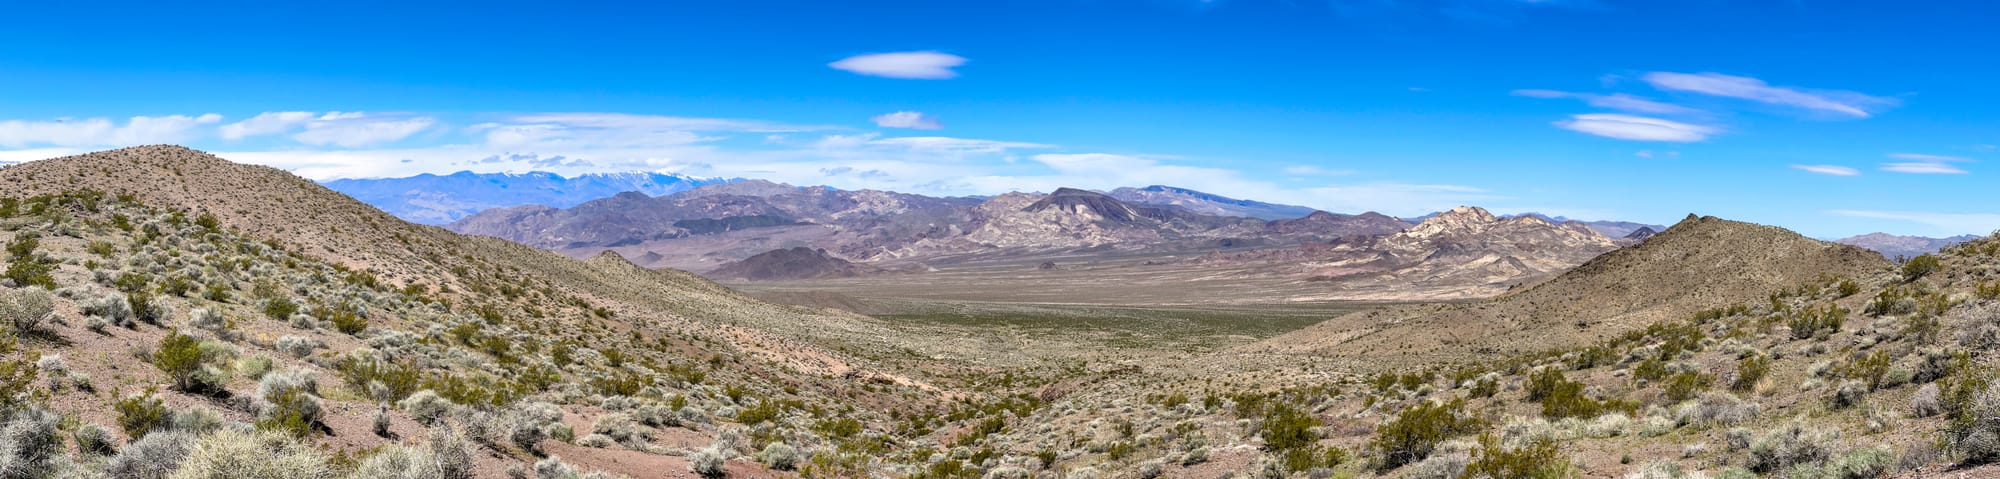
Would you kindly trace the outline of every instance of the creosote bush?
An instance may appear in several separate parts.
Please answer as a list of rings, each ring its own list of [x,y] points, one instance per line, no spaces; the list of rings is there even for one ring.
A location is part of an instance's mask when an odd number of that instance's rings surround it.
[[[1424,402],[1408,407],[1398,414],[1396,418],[1378,428],[1376,436],[1369,446],[1381,456],[1381,463],[1384,469],[1392,469],[1421,460],[1430,455],[1439,444],[1454,435],[1471,432],[1485,426],[1479,419],[1460,414],[1464,404],[1462,400],[1454,400],[1448,403]]]

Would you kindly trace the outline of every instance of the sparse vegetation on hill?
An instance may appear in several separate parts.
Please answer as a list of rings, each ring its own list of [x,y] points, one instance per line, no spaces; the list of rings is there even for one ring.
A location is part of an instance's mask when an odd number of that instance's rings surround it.
[[[1995,385],[2000,237],[1947,247],[1924,272],[1761,227],[1697,218],[1535,287],[1481,303],[1394,306],[1239,348],[1242,342],[1163,341],[1164,351],[1117,331],[1156,313],[1135,308],[1090,315],[1045,314],[989,330],[965,311],[887,320],[758,302],[682,272],[646,270],[610,254],[579,261],[492,239],[467,238],[394,220],[275,170],[235,165],[180,148],[149,147],[0,168],[0,241],[34,273],[0,284],[0,470],[6,477],[771,477],[1220,477],[1876,477],[2000,471],[2000,386]],[[1175,328],[1228,335],[1227,322],[1187,311]]]

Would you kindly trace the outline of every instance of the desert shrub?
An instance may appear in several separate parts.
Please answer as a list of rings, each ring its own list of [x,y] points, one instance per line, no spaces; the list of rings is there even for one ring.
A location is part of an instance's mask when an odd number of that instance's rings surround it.
[[[53,317],[53,295],[43,288],[38,286],[31,287],[0,293],[0,322],[3,322],[18,334],[36,330],[40,323]]]
[[[1915,391],[1910,400],[1910,410],[1913,417],[1932,417],[1944,411],[1940,400],[1940,388],[1935,384],[1927,384]]]
[[[1841,330],[1850,311],[1837,305],[1828,304],[1823,307],[1810,307],[1793,310],[1787,323],[1794,339],[1806,339],[1817,338],[1822,339]]]
[[[198,438],[180,468],[170,475],[167,479],[308,479],[333,477],[325,456],[309,444],[294,441],[291,436],[271,431],[243,431],[226,428]]]
[[[1738,360],[1736,373],[1731,382],[1729,389],[1738,392],[1747,392],[1753,390],[1758,382],[1769,373],[1771,362],[1769,357],[1762,354],[1753,354]]]
[[[1265,442],[1267,448],[1277,451],[1284,451],[1307,446],[1320,439],[1313,429],[1321,424],[1310,414],[1299,410],[1286,403],[1278,403],[1271,406],[1267,415],[1259,427],[1259,435]]]
[[[259,429],[280,431],[295,437],[306,437],[315,431],[323,415],[323,410],[317,395],[317,382],[310,372],[296,371],[281,371],[265,375],[260,382],[257,393],[259,417],[257,423]]]
[[[1712,377],[1696,372],[1681,372],[1668,377],[1664,389],[1664,394],[1668,400],[1677,402],[1687,400],[1708,389],[1712,381]]]
[[[317,309],[318,314],[333,324],[335,329],[345,334],[354,335],[361,333],[369,326],[369,320],[354,310],[347,308],[322,307]]]
[[[1837,433],[1824,430],[1808,429],[1797,423],[1768,432],[1751,443],[1746,467],[1761,474],[1788,470],[1795,466],[1818,464],[1828,459],[1832,454],[1830,449],[1837,440]]]
[[[1453,435],[1468,432],[1482,426],[1478,419],[1458,414],[1464,405],[1462,400],[1455,400],[1448,403],[1426,402],[1414,405],[1401,411],[1396,418],[1378,428],[1376,436],[1369,445],[1381,456],[1383,469],[1391,469],[1421,460],[1430,455],[1438,445]]]
[[[155,430],[168,425],[168,412],[162,400],[150,392],[128,396],[114,403],[114,409],[118,414],[117,422],[123,432],[135,439],[142,438]]]
[[[79,451],[91,455],[105,456],[116,452],[115,440],[104,427],[94,423],[87,423],[78,427],[72,434],[72,438],[77,445]]]
[[[1850,379],[1842,382],[1834,391],[1830,399],[1833,407],[1838,408],[1844,408],[1859,405],[1865,398],[1870,388],[1863,381]]]
[[[196,441],[197,436],[191,433],[174,431],[161,431],[135,440],[117,452],[106,465],[106,475],[115,479],[164,479],[174,472],[188,456]]]
[[[434,425],[439,420],[447,415],[455,405],[449,400],[444,398],[430,390],[423,390],[411,395],[397,404],[398,406],[411,415],[412,418],[427,425]]]
[[[1968,377],[1954,378],[1951,390],[1947,392],[1943,409],[1950,414],[1947,430],[1947,438],[1968,464],[1980,464],[2000,462],[2000,384],[1993,384],[1989,378],[1963,373],[1954,375]]]
[[[1878,389],[1884,384],[1884,380],[1893,363],[1893,359],[1885,350],[1877,350],[1871,353],[1856,355],[1835,369],[1844,377],[1862,381],[1870,390]]]
[[[390,415],[388,406],[386,404],[377,408],[376,412],[371,416],[371,431],[379,437],[387,438],[394,436],[391,429],[392,423],[392,419]]]
[[[219,311],[209,308],[197,308],[190,311],[189,325],[194,328],[219,334],[228,329],[229,325]]]
[[[141,291],[127,294],[126,299],[134,320],[154,325],[162,325],[171,314],[165,304],[154,302],[151,294]]]
[[[1495,435],[1490,433],[1480,436],[1476,457],[1464,467],[1463,477],[1484,477],[1530,479],[1555,479],[1566,478],[1571,475],[1571,465],[1568,458],[1564,457],[1556,441],[1547,437],[1538,437],[1517,448],[1509,448]]]
[[[391,402],[403,400],[417,392],[422,386],[423,382],[417,366],[408,360],[394,362],[369,355],[351,353],[337,362],[336,367],[345,384],[353,391],[379,401]]]
[[[169,416],[166,427],[167,430],[197,433],[205,433],[218,430],[228,424],[225,418],[211,409],[197,407],[172,412]]]
[[[1711,424],[1736,424],[1754,419],[1761,413],[1761,407],[1755,403],[1746,402],[1729,393],[1704,393],[1699,399],[1684,403],[1675,410],[1675,420],[1678,425]]]
[[[220,385],[208,383],[200,372],[203,364],[204,354],[198,341],[175,330],[162,338],[152,356],[152,364],[172,378],[174,389],[190,392],[207,392]]]
[[[797,449],[782,442],[774,442],[769,444],[757,455],[758,461],[767,467],[776,470],[791,470],[795,468],[802,458]]]
[[[474,462],[465,435],[455,428],[447,427],[432,428],[426,446],[431,456],[438,462],[439,479],[473,479]]]
[[[1914,281],[1926,276],[1939,269],[1940,265],[1938,258],[1934,255],[1926,253],[1910,259],[1904,262],[1900,269],[1904,281]]]
[[[1637,405],[1629,401],[1613,399],[1599,399],[1588,397],[1585,393],[1583,384],[1568,380],[1560,370],[1549,368],[1530,374],[1529,395],[1531,401],[1539,401],[1542,405],[1543,416],[1552,419],[1575,417],[1595,417],[1611,412],[1630,412],[1636,409]]]
[[[691,471],[704,477],[713,478],[722,477],[725,473],[725,468],[727,457],[720,447],[712,446],[696,452],[689,457]]]
[[[300,310],[300,306],[288,298],[282,297],[273,297],[266,300],[262,307],[262,312],[268,317],[277,321],[285,321]]]
[[[392,444],[384,447],[360,462],[348,477],[354,479],[427,479],[442,476],[437,470],[437,462],[427,452],[419,449]]]
[[[129,303],[121,293],[110,293],[104,296],[85,301],[82,307],[84,313],[91,316],[104,318],[112,324],[124,327],[131,327],[133,314]]]
[[[305,337],[287,335],[279,338],[275,344],[279,351],[297,358],[302,358],[311,355],[313,351],[323,347],[323,343],[316,339]]]
[[[13,478],[26,478],[41,477],[56,466],[56,461],[63,459],[64,443],[59,427],[61,419],[58,415],[39,406],[13,411],[0,425],[0,477]]]

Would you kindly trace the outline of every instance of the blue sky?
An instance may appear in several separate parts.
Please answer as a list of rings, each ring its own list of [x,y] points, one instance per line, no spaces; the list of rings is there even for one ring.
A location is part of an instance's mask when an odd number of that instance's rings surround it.
[[[39,2],[9,7],[16,21],[0,31],[0,161],[20,161],[131,144],[180,143],[321,179],[458,171],[663,171],[935,194],[968,194],[1166,184],[1338,211],[1412,215],[1470,203],[1494,209],[1669,223],[1690,212],[1781,225],[1823,238],[1875,231],[1936,235],[2000,230],[2000,209],[1991,201],[2000,135],[1999,7],[1980,2],[1885,6],[1876,2],[1767,1],[1256,0],[976,2],[458,2],[411,6],[396,2],[178,4]]]

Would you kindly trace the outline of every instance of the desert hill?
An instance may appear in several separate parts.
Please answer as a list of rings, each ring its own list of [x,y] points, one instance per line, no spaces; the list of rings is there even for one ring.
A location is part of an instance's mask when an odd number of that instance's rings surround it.
[[[1972,235],[1965,235],[1942,238],[1934,238],[1918,236],[1896,235],[1878,232],[1839,239],[1836,242],[1875,251],[1889,258],[1908,258],[1928,253],[1935,253],[1949,246],[1980,238]]]
[[[25,346],[67,358],[64,370],[87,371],[127,392],[156,389],[159,398],[179,408],[210,403],[228,420],[262,421],[278,407],[259,402],[273,386],[230,360],[261,358],[260,367],[347,385],[311,390],[313,411],[300,426],[300,437],[344,453],[396,443],[390,437],[425,437],[428,420],[415,405],[381,412],[389,432],[370,433],[367,419],[378,400],[398,405],[420,389],[436,389],[474,447],[478,477],[502,477],[508,467],[525,468],[552,448],[575,464],[648,478],[663,468],[688,472],[691,451],[739,430],[717,426],[711,413],[764,404],[781,420],[813,397],[846,397],[841,407],[910,402],[892,397],[932,387],[828,346],[884,348],[878,323],[858,315],[767,304],[685,272],[644,269],[610,253],[581,261],[495,238],[469,237],[409,223],[278,169],[236,164],[191,149],[149,145],[0,167],[0,189],[9,198],[0,236],[29,253],[8,255],[25,276],[4,281],[13,289],[43,282],[60,292],[51,324],[25,334]],[[654,426],[620,425],[602,409],[564,398],[586,393],[622,395],[630,408],[675,398],[689,405],[671,442],[656,442]],[[202,355],[199,378],[169,381],[151,366],[122,354],[94,354],[89,351],[152,351],[178,329],[221,356]],[[564,422],[588,432],[593,422],[615,426],[634,453],[525,437],[511,444],[501,431]],[[106,425],[118,416],[110,401],[81,388],[57,388],[50,404]],[[747,460],[756,444],[724,441],[729,468],[747,473],[762,468]],[[842,418],[880,421],[866,408]],[[378,376],[407,370],[407,382]],[[246,401],[210,402],[231,395]]]
[[[1858,248],[1810,239],[1780,228],[1693,215],[1643,242],[1606,253],[1544,282],[1485,301],[1450,305],[1397,307],[1349,315],[1262,342],[1245,349],[1350,357],[1391,354],[1400,356],[1430,354],[1458,356],[1522,352],[1600,339],[1707,308],[1759,301],[1771,292],[1827,276],[1861,277],[1889,266],[1879,256]]]
[[[726,264],[708,273],[709,277],[729,279],[758,280],[794,280],[849,277],[859,276],[872,269],[828,255],[826,251],[802,247],[780,249],[758,254],[740,261]]]

